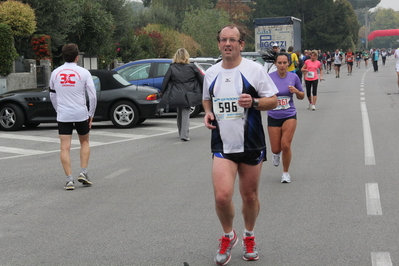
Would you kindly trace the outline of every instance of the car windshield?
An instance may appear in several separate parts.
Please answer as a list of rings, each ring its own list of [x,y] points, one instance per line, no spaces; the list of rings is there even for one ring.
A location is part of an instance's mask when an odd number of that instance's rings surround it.
[[[114,74],[113,76],[117,81],[126,86],[131,85],[129,82],[120,75],[118,74]]]

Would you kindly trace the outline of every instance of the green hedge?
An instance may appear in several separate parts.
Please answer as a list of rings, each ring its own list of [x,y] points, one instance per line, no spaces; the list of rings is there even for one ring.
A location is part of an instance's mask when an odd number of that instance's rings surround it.
[[[12,72],[13,63],[16,58],[18,57],[18,55],[14,46],[14,42],[11,27],[5,24],[0,23],[0,75],[6,76]]]

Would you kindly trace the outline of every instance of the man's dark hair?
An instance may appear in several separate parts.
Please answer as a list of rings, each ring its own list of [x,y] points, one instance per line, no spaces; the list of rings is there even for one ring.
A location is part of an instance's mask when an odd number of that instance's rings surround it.
[[[240,34],[240,41],[245,41],[246,37],[246,33],[243,28],[235,24],[229,24],[224,26],[218,31],[217,36],[217,41],[220,41],[220,33],[223,29],[227,27],[228,28],[232,28],[230,29],[237,28]]]
[[[69,44],[65,44],[62,49],[62,55],[65,62],[74,62],[76,58],[79,54],[79,52],[78,45],[77,45],[73,43],[67,43]]]
[[[294,48],[295,47],[291,46],[288,48],[288,52],[293,52]]]

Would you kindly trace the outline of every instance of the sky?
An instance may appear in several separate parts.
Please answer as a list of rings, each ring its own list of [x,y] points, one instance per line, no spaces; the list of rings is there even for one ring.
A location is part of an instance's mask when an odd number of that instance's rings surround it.
[[[381,0],[380,4],[376,7],[387,8],[391,8],[395,10],[395,11],[399,11],[399,0]]]

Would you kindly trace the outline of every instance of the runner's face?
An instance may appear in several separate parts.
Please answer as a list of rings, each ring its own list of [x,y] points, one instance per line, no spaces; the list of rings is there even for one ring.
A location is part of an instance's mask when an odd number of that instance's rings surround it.
[[[279,55],[281,56],[278,56],[275,63],[277,67],[279,72],[282,73],[287,71],[288,67],[288,60],[287,56],[283,55]]]
[[[311,55],[311,59],[312,61],[316,61],[317,59],[317,55],[313,53]]]
[[[240,39],[240,34],[237,28],[229,28],[227,27],[223,29],[222,30],[219,35],[218,47],[222,55],[223,60],[234,60],[240,57],[241,57],[241,51],[242,51],[244,47],[244,43]]]

